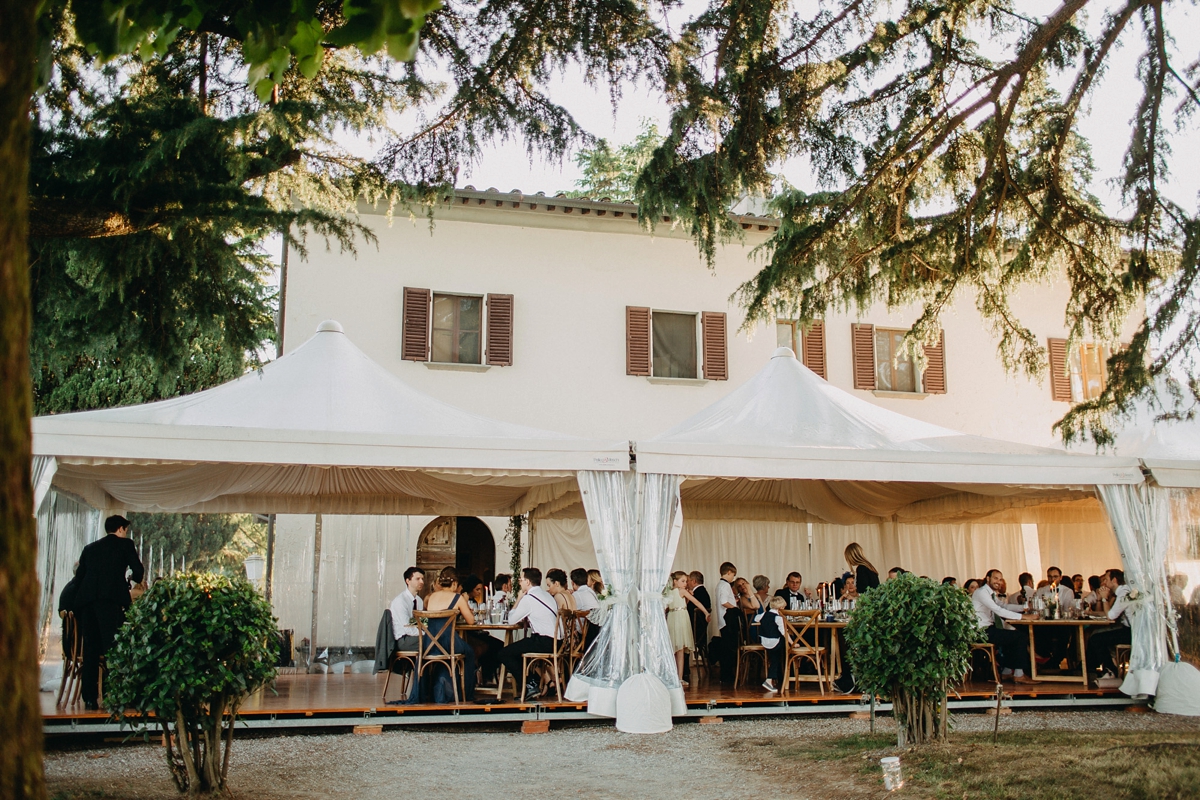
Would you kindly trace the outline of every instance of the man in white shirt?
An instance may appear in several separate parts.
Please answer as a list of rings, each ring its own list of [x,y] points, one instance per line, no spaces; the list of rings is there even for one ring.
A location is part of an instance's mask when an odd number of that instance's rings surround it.
[[[1060,607],[1064,607],[1073,602],[1075,597],[1070,580],[1064,582],[1061,570],[1057,567],[1052,566],[1047,571],[1047,578],[1049,584],[1037,590],[1036,596],[1045,599],[1057,589]]]
[[[421,596],[424,586],[424,571],[413,565],[404,571],[404,578],[407,588],[394,599],[390,606],[394,636],[396,640],[396,650],[401,651],[418,651],[419,647],[418,629],[413,623],[413,610],[425,610]]]
[[[1036,593],[1035,584],[1031,573],[1026,572],[1020,574],[1018,580],[1019,590],[1009,595],[1007,601],[1009,605],[1024,605],[1025,603],[1033,600]]]
[[[1070,655],[1074,638],[1074,630],[1067,628],[1050,627],[1036,631],[1037,651],[1048,656],[1048,665],[1057,668],[1063,660]],[[1035,596],[1045,602],[1056,593],[1060,614],[1074,602],[1075,596],[1070,578],[1064,579],[1062,572],[1057,566],[1051,566],[1047,571],[1047,579],[1049,583],[1036,591]]]
[[[998,658],[1006,674],[1010,672],[1017,683],[1035,683],[1024,672],[1030,667],[1026,635],[1004,625],[1004,620],[1030,619],[1035,615],[1022,613],[1004,604],[1003,585],[1003,575],[999,570],[993,569],[987,573],[984,585],[979,587],[971,596],[980,628],[986,631],[988,641],[996,646]]]
[[[736,667],[739,627],[741,623],[741,615],[732,586],[737,577],[737,569],[731,562],[724,562],[720,567],[721,579],[717,585],[716,610],[718,621],[718,637],[717,647],[710,641],[710,652],[720,660],[721,683],[733,683],[736,675]]]
[[[577,610],[581,611],[594,612],[599,608],[599,600],[596,593],[588,584],[588,571],[580,567],[571,571],[570,578]],[[585,652],[589,648],[599,634],[601,627],[596,621],[598,614],[589,613],[587,630],[584,643]]]
[[[1119,644],[1131,644],[1130,621],[1126,612],[1130,605],[1129,597],[1130,587],[1126,586],[1123,571],[1119,569],[1109,569],[1101,578],[1101,586],[1098,593],[1107,608],[1107,618],[1118,623],[1092,633],[1087,643],[1086,656],[1089,669],[1094,670],[1099,666],[1106,677],[1116,677],[1119,672],[1113,657],[1115,647]]]
[[[521,594],[517,603],[509,614],[509,624],[516,624],[527,619],[528,631],[526,636],[500,651],[499,660],[506,668],[509,674],[516,676],[521,675],[523,664],[522,656],[527,653],[545,653],[553,651],[554,640],[559,638],[557,605],[553,596],[541,587],[542,575],[538,568],[524,568],[520,580]],[[527,676],[526,699],[537,699],[541,692],[535,675]]]

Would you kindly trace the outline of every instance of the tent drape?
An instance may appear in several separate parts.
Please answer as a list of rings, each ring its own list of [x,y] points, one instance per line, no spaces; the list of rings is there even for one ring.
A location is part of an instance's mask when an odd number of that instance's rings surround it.
[[[600,571],[606,580],[608,613],[601,632],[582,660],[569,682],[565,697],[576,702],[587,701],[589,714],[617,717],[617,693],[623,681],[639,670],[636,636],[636,613],[638,570],[637,514],[635,485],[641,476],[632,473],[583,471],[577,476]]]
[[[686,704],[676,667],[662,601],[680,535],[679,514],[679,476],[656,474],[644,475],[639,487],[640,573],[639,587],[640,659],[644,671],[656,676],[669,691],[671,704],[671,715],[686,715]]]
[[[1098,485],[1097,491],[1106,508],[1120,548],[1127,584],[1142,596],[1127,613],[1132,628],[1132,645],[1128,673],[1120,689],[1128,695],[1151,695],[1156,693],[1160,669],[1167,663],[1166,648],[1168,617],[1171,613],[1165,569],[1169,522],[1166,490],[1147,484],[1135,485]]]
[[[679,477],[668,475],[583,471],[577,475],[600,570],[608,582],[609,597],[603,602],[610,607],[603,628],[569,682],[566,697],[575,702],[587,700],[589,713],[616,718],[618,730],[647,731],[669,728],[672,706],[683,699],[673,660],[663,612],[662,594],[680,531],[675,524],[679,501]],[[653,702],[618,702],[635,682],[637,692],[649,700],[660,696],[667,707],[658,709]]]

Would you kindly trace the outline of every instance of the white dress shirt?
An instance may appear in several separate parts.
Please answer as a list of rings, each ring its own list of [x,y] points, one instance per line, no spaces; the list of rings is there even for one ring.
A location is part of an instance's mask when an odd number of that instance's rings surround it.
[[[972,599],[980,629],[993,626],[996,615],[1006,620],[1014,620],[1021,619],[1021,613],[1010,609],[998,602],[991,587],[984,585],[977,589],[972,595]]]
[[[553,638],[558,638],[557,617],[557,604],[555,598],[543,588],[535,586],[530,588],[521,598],[509,614],[509,624],[515,624],[528,618],[530,628],[533,633]]]
[[[419,636],[418,629],[412,622],[413,610],[424,610],[423,600],[419,597],[415,597],[408,588],[394,599],[390,606],[393,628],[393,635],[397,640],[405,636]]]
[[[725,613],[727,609],[727,605],[736,607],[737,603],[730,583],[723,579],[717,584],[716,603],[716,608],[715,610],[718,621],[718,630],[725,628]]]
[[[576,604],[576,609],[580,611],[589,611],[598,608],[599,604],[597,596],[593,589],[586,585],[577,588],[573,594]]]
[[[1126,627],[1130,627],[1130,622],[1126,610],[1131,604],[1128,598],[1130,587],[1123,584],[1118,586],[1115,592],[1115,599],[1107,615],[1110,620],[1120,620]]]

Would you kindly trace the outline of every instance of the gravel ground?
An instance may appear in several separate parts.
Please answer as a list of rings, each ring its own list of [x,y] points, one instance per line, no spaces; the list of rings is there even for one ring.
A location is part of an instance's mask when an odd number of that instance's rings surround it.
[[[868,731],[868,722],[836,718],[738,718],[716,725],[681,724],[668,734],[649,736],[622,735],[606,724],[553,724],[550,734],[523,735],[508,727],[482,731],[477,728],[388,729],[382,735],[356,736],[348,733],[262,736],[235,740],[229,785],[236,798],[326,797],[337,794],[359,800],[392,800],[398,793],[483,798],[497,793],[534,797],[647,798],[658,800],[746,797],[828,797],[832,787],[811,770],[791,773],[788,765],[771,759],[769,744],[798,738],[831,737]],[[46,772],[52,797],[85,795],[118,798],[177,798],[158,746],[110,743],[82,745],[46,753]],[[1136,731],[1174,731],[1200,733],[1200,720],[1123,712],[1018,712],[1002,718],[1001,730]],[[956,731],[991,731],[993,719],[979,713],[955,717]],[[879,731],[895,731],[890,717],[878,719]],[[839,786],[837,795],[854,797],[853,787]]]

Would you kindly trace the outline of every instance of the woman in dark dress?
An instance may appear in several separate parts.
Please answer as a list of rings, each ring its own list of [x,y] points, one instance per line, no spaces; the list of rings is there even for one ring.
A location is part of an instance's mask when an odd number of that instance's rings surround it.
[[[857,542],[851,542],[845,549],[844,554],[847,564],[855,573],[856,592],[860,595],[873,588],[879,586],[879,579],[878,572],[872,564],[866,558],[862,548]]]

